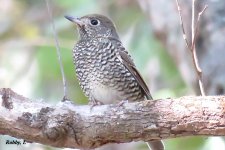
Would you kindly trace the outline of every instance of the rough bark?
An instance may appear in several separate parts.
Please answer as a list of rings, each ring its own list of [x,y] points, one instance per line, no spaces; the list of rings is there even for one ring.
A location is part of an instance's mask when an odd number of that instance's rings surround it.
[[[122,106],[114,105],[106,105],[96,106],[91,109],[90,106],[78,106],[69,101],[64,102],[60,102],[56,105],[51,105],[43,102],[33,101],[17,94],[9,89],[0,89],[1,100],[0,113],[0,133],[23,139],[30,141],[58,147],[83,148],[95,148],[110,143],[124,143],[134,141],[148,141],[156,139],[161,139],[174,138],[184,136],[206,135],[209,136],[225,136],[225,96],[208,96],[204,97],[188,96],[175,99],[165,99],[132,103],[126,103]]]

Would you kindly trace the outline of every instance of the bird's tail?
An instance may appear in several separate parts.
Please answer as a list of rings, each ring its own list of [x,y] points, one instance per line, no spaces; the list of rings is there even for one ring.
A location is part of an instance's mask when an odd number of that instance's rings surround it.
[[[164,145],[162,141],[158,140],[156,141],[146,142],[146,144],[147,144],[149,149],[152,150],[164,150]]]

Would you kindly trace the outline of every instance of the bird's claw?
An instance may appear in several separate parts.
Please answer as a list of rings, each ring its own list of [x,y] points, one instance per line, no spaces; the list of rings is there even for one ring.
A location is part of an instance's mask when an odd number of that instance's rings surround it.
[[[89,101],[88,105],[90,105],[90,107],[91,111],[94,107],[94,106],[103,105],[103,103],[99,101],[96,100],[92,101],[93,100]]]
[[[120,101],[117,105],[119,107],[123,106],[125,103],[128,103],[128,100],[124,100]]]

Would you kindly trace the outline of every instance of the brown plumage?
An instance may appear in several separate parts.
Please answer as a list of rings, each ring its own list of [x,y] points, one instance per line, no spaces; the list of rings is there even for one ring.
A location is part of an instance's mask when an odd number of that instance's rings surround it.
[[[112,21],[106,17],[102,15],[94,14],[90,14],[92,15],[87,15],[80,18],[68,16],[65,16],[67,19],[77,24],[79,33],[80,39],[75,46],[73,50],[74,62],[76,69],[76,73],[81,87],[85,94],[89,99],[90,102],[95,104],[99,102],[106,104],[109,103],[118,102],[123,100],[134,101],[148,99],[153,99],[146,84],[137,69],[131,57],[128,52],[123,46],[116,31],[116,29]],[[152,150],[164,150],[164,147],[161,141],[156,141],[154,142],[150,142],[150,146]]]

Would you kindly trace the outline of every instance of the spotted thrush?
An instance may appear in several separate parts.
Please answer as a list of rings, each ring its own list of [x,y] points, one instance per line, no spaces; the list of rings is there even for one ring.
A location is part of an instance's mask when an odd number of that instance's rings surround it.
[[[123,46],[122,42],[120,40],[113,22],[108,18],[102,15],[96,14],[92,14],[80,17],[64,16],[69,20],[75,23],[77,26],[79,34],[79,40],[73,49],[73,53],[74,63],[76,67],[76,72],[79,83],[86,96],[88,97],[90,102],[94,105],[100,103],[107,104],[115,102],[120,102],[124,100],[127,100],[131,102],[135,101],[139,101],[147,99],[149,100],[153,98],[152,97],[148,88],[142,77],[138,71],[131,57],[128,52]],[[148,146],[153,150],[164,150],[163,142],[159,141],[152,141],[154,142],[149,142]]]

